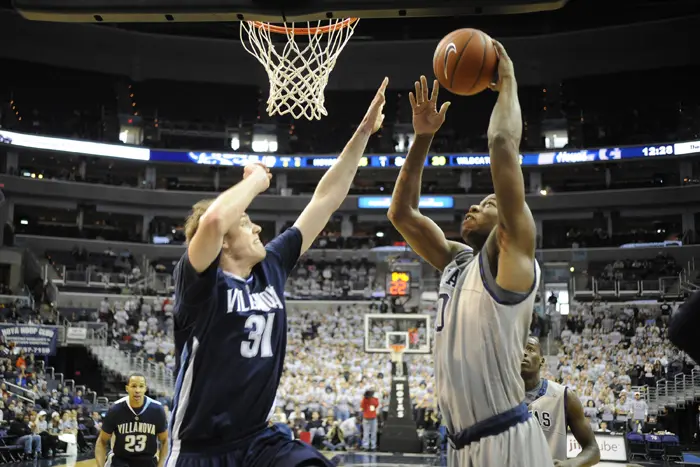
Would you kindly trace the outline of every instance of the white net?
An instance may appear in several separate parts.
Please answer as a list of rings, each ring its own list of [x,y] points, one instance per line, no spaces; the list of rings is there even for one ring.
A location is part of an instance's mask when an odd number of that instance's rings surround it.
[[[338,57],[351,37],[358,22],[352,19],[332,19],[318,22],[315,26],[307,22],[304,41],[296,42],[302,28],[295,28],[295,23],[279,27],[248,21],[241,21],[240,34],[244,48],[264,66],[270,82],[270,94],[266,104],[269,116],[291,114],[296,120],[305,117],[310,120],[319,119],[326,115],[324,91],[327,85],[329,76],[335,65]],[[280,51],[273,41],[274,35],[286,37],[286,45],[278,44]]]
[[[405,347],[401,346],[392,346],[390,349],[390,357],[392,362],[397,363],[401,363],[403,358],[403,354],[405,350]]]

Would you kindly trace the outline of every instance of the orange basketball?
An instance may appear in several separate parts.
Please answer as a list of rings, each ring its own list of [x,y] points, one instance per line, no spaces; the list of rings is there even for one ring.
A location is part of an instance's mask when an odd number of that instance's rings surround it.
[[[480,30],[472,29],[459,29],[448,34],[439,43],[434,54],[433,65],[434,73],[441,86],[458,95],[468,96],[476,94],[486,89],[493,80],[497,69],[497,55],[490,36]]]

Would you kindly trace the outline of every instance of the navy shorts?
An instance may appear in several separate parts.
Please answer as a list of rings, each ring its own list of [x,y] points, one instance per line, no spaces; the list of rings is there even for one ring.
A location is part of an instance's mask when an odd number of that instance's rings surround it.
[[[293,440],[276,426],[268,427],[245,439],[226,446],[208,449],[202,452],[171,452],[165,467],[309,467],[313,466],[326,467],[335,467],[335,464],[327,459],[313,447],[298,440]]]

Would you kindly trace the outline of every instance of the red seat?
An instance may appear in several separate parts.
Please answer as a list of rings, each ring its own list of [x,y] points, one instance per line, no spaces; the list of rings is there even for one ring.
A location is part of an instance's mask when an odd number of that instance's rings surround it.
[[[310,432],[309,432],[304,431],[299,433],[299,439],[304,442],[308,444],[311,444],[312,437]]]

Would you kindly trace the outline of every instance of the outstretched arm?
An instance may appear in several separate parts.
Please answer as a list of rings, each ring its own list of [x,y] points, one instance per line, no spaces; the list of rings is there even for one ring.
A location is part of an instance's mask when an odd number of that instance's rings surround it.
[[[444,122],[446,111],[451,103],[445,102],[438,113],[437,102],[439,87],[437,80],[434,81],[432,95],[428,98],[428,86],[426,76],[421,76],[420,82],[415,83],[415,96],[410,92],[409,97],[413,112],[413,120],[415,139],[401,168],[393,193],[388,218],[414,251],[441,272],[459,250],[466,248],[462,243],[448,241],[438,225],[419,211],[419,202],[423,168],[434,135]]]
[[[513,64],[502,45],[497,41],[493,41],[499,57],[498,73],[499,81],[491,86],[499,95],[491,116],[488,131],[488,139],[492,177],[498,206],[499,220],[497,235],[499,253],[498,270],[496,281],[499,286],[506,290],[514,292],[527,292],[531,289],[534,279],[533,261],[534,257],[536,232],[534,219],[525,201],[525,185],[520,163],[519,148],[522,132],[522,118],[518,95],[517,83],[514,75]]]
[[[382,112],[385,101],[384,93],[388,84],[388,78],[385,78],[375,96],[363,120],[353,136],[348,142],[336,162],[324,175],[318,185],[310,202],[294,224],[302,234],[302,245],[300,255],[308,250],[311,245],[327,223],[333,213],[338,210],[347,195],[370,136],[380,129],[384,116]]]
[[[560,467],[590,467],[596,465],[600,459],[600,451],[596,439],[589,422],[585,416],[582,405],[575,392],[568,388],[566,389],[566,416],[569,428],[577,441],[581,446],[582,450],[577,457],[567,460],[555,461],[555,466]]]

